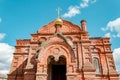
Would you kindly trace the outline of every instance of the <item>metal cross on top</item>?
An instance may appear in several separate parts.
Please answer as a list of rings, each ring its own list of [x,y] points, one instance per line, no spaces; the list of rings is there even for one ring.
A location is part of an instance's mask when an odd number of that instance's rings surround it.
[[[59,6],[57,9],[58,14],[58,18],[60,18],[60,14],[61,8]]]

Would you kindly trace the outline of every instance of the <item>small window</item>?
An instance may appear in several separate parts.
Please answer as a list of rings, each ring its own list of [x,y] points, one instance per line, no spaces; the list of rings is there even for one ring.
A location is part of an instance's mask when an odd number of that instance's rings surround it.
[[[96,69],[96,73],[100,73],[101,71],[100,70],[100,66],[98,58],[93,58],[94,69],[95,68]]]

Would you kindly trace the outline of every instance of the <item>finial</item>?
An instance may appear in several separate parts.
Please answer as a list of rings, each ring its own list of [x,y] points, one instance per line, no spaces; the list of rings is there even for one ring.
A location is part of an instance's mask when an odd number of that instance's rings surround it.
[[[58,18],[60,18],[60,12],[61,8],[59,6],[57,9],[58,14]]]

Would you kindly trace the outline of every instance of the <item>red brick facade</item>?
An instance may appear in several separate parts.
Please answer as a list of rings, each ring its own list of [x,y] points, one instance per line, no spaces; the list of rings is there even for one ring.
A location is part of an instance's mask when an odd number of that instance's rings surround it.
[[[118,75],[116,71],[111,48],[110,40],[109,38],[105,38],[97,37],[93,38],[89,37],[89,35],[86,29],[86,21],[84,20],[81,21],[81,26],[76,25],[70,22],[65,20],[58,19],[54,21],[53,21],[39,29],[37,33],[33,34],[31,34],[31,39],[29,39],[17,40],[16,43],[15,50],[13,58],[11,67],[10,72],[8,75],[8,79],[11,80],[118,80]]]

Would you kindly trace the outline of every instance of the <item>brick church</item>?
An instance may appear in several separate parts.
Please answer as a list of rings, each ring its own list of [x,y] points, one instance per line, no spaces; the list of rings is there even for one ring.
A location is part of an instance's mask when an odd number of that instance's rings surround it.
[[[17,40],[16,42],[15,51],[13,57],[12,63],[9,74],[8,75],[8,80],[118,80],[118,74],[116,70],[113,58],[110,41],[110,38],[104,37],[89,37],[89,33],[87,31],[86,26],[86,22],[85,20],[81,20],[80,25],[81,23],[81,27],[69,21],[61,19],[62,18],[57,18],[57,19],[51,22],[40,28],[37,32],[38,33],[31,34],[31,38],[29,39],[25,39]]]

